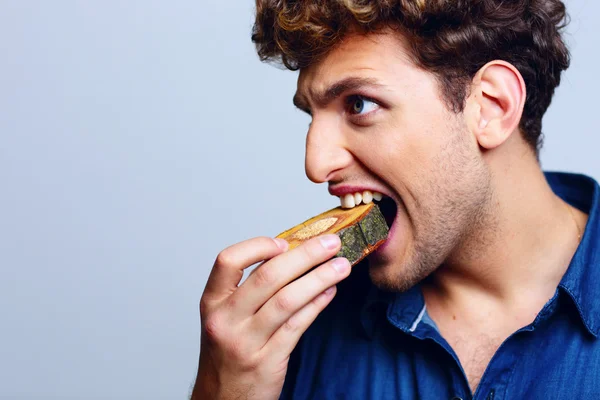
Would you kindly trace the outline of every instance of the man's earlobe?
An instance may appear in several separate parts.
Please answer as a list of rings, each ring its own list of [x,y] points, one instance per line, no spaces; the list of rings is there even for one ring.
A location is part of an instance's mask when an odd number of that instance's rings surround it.
[[[473,79],[471,93],[469,97],[467,106],[471,108],[469,115],[471,128],[480,146],[486,149],[492,149],[504,143],[518,128],[522,116],[526,95],[525,83],[519,71],[509,63],[498,60],[487,64],[479,70]]]
[[[485,117],[481,116],[480,115],[479,122],[479,129],[482,130],[486,128],[487,128],[488,122],[488,121]]]

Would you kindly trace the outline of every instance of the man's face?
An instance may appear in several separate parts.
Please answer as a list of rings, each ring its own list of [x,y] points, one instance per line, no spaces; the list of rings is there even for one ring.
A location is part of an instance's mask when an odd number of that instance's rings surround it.
[[[402,40],[397,34],[384,33],[375,35],[349,37],[318,63],[300,71],[296,104],[311,113],[312,119],[306,141],[306,175],[316,183],[329,182],[330,190],[358,192],[369,189],[381,192],[390,199],[383,201],[396,206],[383,207],[388,221],[394,219],[387,243],[369,257],[370,275],[373,282],[382,289],[401,291],[410,287],[431,273],[442,263],[456,261],[465,249],[461,248],[467,239],[472,242],[473,231],[488,218],[491,200],[490,173],[483,161],[477,142],[467,126],[464,115],[451,112],[442,98],[437,81],[432,74],[416,67],[408,59]]]

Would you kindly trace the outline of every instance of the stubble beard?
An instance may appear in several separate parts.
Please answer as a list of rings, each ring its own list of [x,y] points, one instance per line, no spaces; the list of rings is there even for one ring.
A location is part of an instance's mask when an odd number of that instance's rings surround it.
[[[493,209],[493,191],[491,185],[491,173],[480,157],[470,149],[464,133],[454,132],[454,138],[436,158],[433,169],[423,175],[425,184],[420,185],[421,201],[411,220],[413,231],[413,240],[409,243],[404,255],[400,255],[393,260],[388,260],[384,273],[370,269],[370,278],[379,289],[391,292],[405,292],[433,273],[453,254],[460,250],[475,252],[486,245],[488,241],[484,232],[492,226],[495,219]]]

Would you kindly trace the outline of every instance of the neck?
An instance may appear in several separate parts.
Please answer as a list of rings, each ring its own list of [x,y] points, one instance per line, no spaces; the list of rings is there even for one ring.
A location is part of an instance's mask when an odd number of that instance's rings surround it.
[[[493,173],[493,204],[489,205],[485,221],[467,233],[460,244],[446,261],[425,283],[423,289],[427,301],[434,298],[436,304],[445,304],[454,308],[471,307],[491,302],[498,304],[517,306],[527,300],[542,304],[551,297],[565,272],[578,245],[580,232],[586,224],[586,215],[568,205],[554,194],[534,157],[530,155],[508,158],[510,154],[487,154],[489,164]]]

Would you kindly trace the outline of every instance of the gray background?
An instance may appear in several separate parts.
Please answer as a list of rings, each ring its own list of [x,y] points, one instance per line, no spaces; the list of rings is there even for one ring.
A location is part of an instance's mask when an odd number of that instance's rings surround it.
[[[303,168],[304,136],[309,120],[291,105],[296,75],[259,63],[249,40],[254,2],[171,0],[36,1],[0,0],[0,319],[0,399],[184,399],[194,378],[199,346],[198,301],[216,254],[224,247],[253,236],[274,234],[336,204],[323,187],[306,180]],[[591,0],[568,1],[572,18],[568,38],[574,58],[545,121],[546,143],[542,158],[544,168],[583,172],[599,178],[596,98],[600,85],[596,77],[599,3]]]

